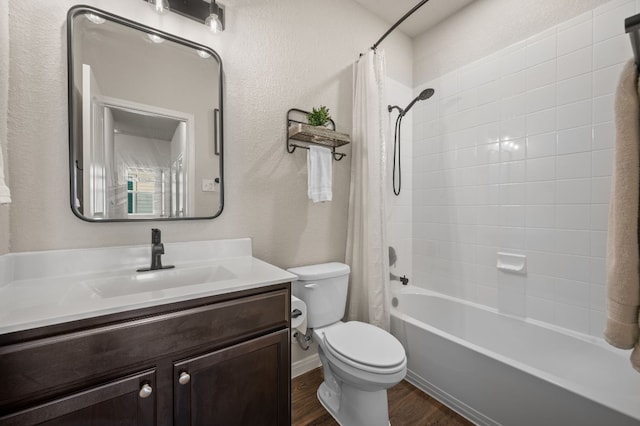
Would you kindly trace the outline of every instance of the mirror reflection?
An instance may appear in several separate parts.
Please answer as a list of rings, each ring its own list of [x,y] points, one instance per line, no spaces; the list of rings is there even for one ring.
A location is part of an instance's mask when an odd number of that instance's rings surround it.
[[[217,54],[211,49],[152,29],[93,8],[81,6],[70,9],[68,22],[69,42],[71,201],[74,213],[85,220],[104,221],[209,218],[219,215],[223,206],[222,171],[222,135],[221,62]]]

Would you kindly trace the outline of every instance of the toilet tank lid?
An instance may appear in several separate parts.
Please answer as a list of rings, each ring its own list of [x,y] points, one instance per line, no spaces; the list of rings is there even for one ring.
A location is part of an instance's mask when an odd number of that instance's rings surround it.
[[[299,280],[304,281],[323,279],[346,275],[350,274],[350,267],[345,264],[337,262],[328,263],[289,268],[288,272],[297,275]]]

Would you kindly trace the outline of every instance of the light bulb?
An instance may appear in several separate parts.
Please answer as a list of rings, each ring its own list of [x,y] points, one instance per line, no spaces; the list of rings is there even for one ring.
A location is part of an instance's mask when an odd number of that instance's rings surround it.
[[[95,14],[91,13],[90,13],[86,15],[87,19],[89,19],[92,23],[97,24],[103,24],[105,21],[105,19]]]
[[[151,0],[150,2],[155,11],[160,14],[163,14],[169,11],[170,7],[169,4],[169,0]]]
[[[152,42],[157,44],[162,43],[166,40],[165,39],[155,34],[148,33],[147,36]]]
[[[205,20],[205,24],[212,32],[217,33],[221,32],[222,30],[222,24],[218,15],[214,13],[211,13]]]

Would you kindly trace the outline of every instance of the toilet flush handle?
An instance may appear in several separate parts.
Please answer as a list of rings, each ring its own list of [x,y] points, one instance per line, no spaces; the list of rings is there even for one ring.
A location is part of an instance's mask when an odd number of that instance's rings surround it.
[[[315,289],[317,287],[317,283],[309,283],[304,285],[304,288],[311,289]]]

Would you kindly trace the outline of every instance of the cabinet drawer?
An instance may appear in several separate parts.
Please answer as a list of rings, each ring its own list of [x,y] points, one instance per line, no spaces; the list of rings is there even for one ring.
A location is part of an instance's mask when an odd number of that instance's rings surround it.
[[[226,343],[287,327],[288,322],[288,298],[286,289],[271,292],[126,322],[17,344],[0,347],[0,370],[3,376],[3,384],[0,388],[0,416],[16,404],[22,406],[27,402],[72,389],[86,386],[126,372],[150,366],[157,360],[197,348],[214,348]]]
[[[128,426],[151,426],[155,424],[155,397],[156,391],[155,370],[140,373],[73,394],[5,417],[0,417],[0,426],[59,425],[80,425],[99,420],[100,424],[108,424]]]

